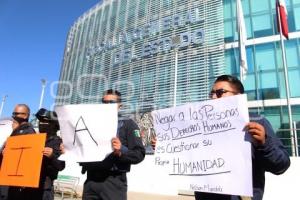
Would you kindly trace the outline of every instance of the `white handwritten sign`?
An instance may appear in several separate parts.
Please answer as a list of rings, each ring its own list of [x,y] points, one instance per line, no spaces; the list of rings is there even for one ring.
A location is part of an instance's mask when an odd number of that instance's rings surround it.
[[[12,119],[6,118],[2,118],[4,119],[0,119],[0,150],[2,149],[5,142],[12,132],[13,131],[12,128]]]
[[[111,143],[111,139],[116,136],[117,132],[118,114],[117,104],[81,104],[79,105],[66,105],[57,107],[55,110],[57,112],[59,121],[61,134],[66,152],[60,159],[82,162],[102,161],[108,154],[112,152]]]
[[[228,97],[196,103],[155,111],[152,112],[153,121],[158,140],[155,152],[155,164],[166,167],[170,175],[178,177],[179,189],[205,192],[237,195],[252,196],[252,177],[251,144],[248,137],[243,130],[249,119],[246,94]]]

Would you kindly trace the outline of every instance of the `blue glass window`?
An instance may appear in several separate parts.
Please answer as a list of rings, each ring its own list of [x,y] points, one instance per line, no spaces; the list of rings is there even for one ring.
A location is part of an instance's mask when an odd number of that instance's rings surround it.
[[[246,91],[248,100],[256,100],[256,86],[255,75],[253,74],[247,74],[245,81],[243,83],[245,90]]]
[[[254,71],[254,60],[253,51],[253,47],[249,47],[249,45],[246,49],[247,60],[248,68],[248,73],[253,73]]]
[[[275,72],[264,72],[259,76],[261,77],[260,80],[260,87],[263,88],[272,88],[277,87],[277,80]]]
[[[279,98],[280,94],[279,96],[278,80],[277,82],[276,72],[261,72],[259,75],[259,86],[258,86],[260,89],[260,98],[263,99],[272,99]]]
[[[266,70],[275,69],[276,64],[275,61],[275,51],[273,43],[271,44],[267,44],[256,46],[256,53],[255,58],[256,56],[256,61],[257,69],[260,70]]]
[[[300,97],[300,95],[299,84],[296,83],[300,83],[300,70],[298,69],[294,69],[296,70],[289,70],[288,75],[289,79],[290,93],[291,97]],[[280,89],[281,93],[280,97],[282,98],[286,98],[286,94],[285,81],[284,74],[285,73],[281,72],[279,78],[280,76]]]
[[[236,54],[234,50],[235,49],[229,49],[231,50],[226,50],[225,53],[225,67],[226,65],[225,71],[226,69],[225,73],[228,74],[236,74],[237,72],[236,65],[237,67],[236,63],[235,54]]]
[[[234,40],[234,33],[232,28],[233,26],[231,19],[230,21],[225,21],[224,28],[224,34],[225,42],[233,42]]]
[[[269,14],[265,14],[261,15],[253,16],[252,21],[253,19],[253,28],[254,36],[257,37],[261,37],[265,36],[272,35],[273,31],[272,28],[271,19],[271,15]]]
[[[253,38],[253,34],[251,33],[253,33],[252,28],[251,21],[250,17],[245,17],[245,23],[247,34],[247,38],[250,39],[248,38]]]
[[[295,9],[294,7],[294,14],[295,26],[295,30],[299,31],[300,29],[300,7],[296,7]],[[300,0],[299,1],[300,3]]]
[[[285,43],[286,51],[286,55],[287,63],[288,67],[298,67],[299,65],[299,55],[297,49],[297,45],[296,40],[292,40],[290,41]]]
[[[249,7],[250,3],[249,5],[250,0],[244,0],[242,1],[243,11],[244,15],[249,15],[250,13],[250,5]]]
[[[224,0],[223,5],[224,3],[224,18],[225,20],[233,18],[232,17],[231,2],[231,0]]]
[[[288,24],[289,32],[291,32],[295,31],[295,22],[294,18],[293,13],[292,11],[288,11]]]
[[[272,125],[272,127],[276,132],[279,129],[282,123],[282,121],[280,111],[280,107],[267,107],[269,108],[264,108],[263,115],[269,120]]]
[[[252,13],[260,12],[265,11],[269,11],[269,0],[251,0],[250,3],[251,3]]]
[[[299,82],[300,84],[300,70],[298,69],[294,70],[289,70],[289,81],[291,97],[300,97]]]

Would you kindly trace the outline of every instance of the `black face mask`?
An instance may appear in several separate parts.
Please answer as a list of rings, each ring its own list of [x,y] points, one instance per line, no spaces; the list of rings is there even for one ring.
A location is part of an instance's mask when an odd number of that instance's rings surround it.
[[[51,136],[55,136],[58,134],[56,134],[59,129],[58,128],[57,124],[50,121],[46,121],[48,122],[39,122],[39,132],[42,133],[47,133],[47,137]]]
[[[20,124],[22,124],[24,122],[28,122],[28,119],[21,118],[16,116],[11,117]]]

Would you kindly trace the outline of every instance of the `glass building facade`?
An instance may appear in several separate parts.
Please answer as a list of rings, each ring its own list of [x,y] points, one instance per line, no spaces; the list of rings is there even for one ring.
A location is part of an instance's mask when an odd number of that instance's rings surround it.
[[[87,103],[100,103],[103,91],[109,88],[113,88],[122,92],[124,103],[123,112],[127,114],[134,113],[144,113],[152,110],[206,99],[212,83],[217,76],[225,73],[239,76],[239,56],[236,27],[236,0],[106,0],[96,5],[80,17],[71,28],[67,40],[56,101],[56,105]],[[271,123],[276,132],[291,152],[291,140],[286,100],[286,94],[280,40],[277,30],[276,21],[275,0],[242,0],[248,40],[246,49],[247,55],[248,70],[244,84],[248,97],[250,109],[254,112],[264,115]],[[287,0],[288,20],[290,35],[290,39],[285,42],[291,97],[293,120],[297,124],[300,120],[300,90],[298,86],[300,82],[300,0]]]
[[[291,138],[289,130],[289,124],[284,74],[280,40],[277,29],[276,0],[242,0],[248,42],[246,48],[248,68],[247,77],[244,83],[251,110],[263,115],[270,121],[278,136],[280,137],[291,152]],[[299,13],[300,9],[300,0],[286,0],[288,14],[289,40],[285,41],[286,54],[291,98],[292,119],[300,129],[300,90],[298,85],[300,81],[300,17]],[[235,41],[237,40],[236,25],[236,2],[232,0],[223,0],[224,10],[224,29],[226,73],[239,76],[239,53]],[[294,141],[296,146],[298,141]],[[300,130],[298,130],[298,139]]]

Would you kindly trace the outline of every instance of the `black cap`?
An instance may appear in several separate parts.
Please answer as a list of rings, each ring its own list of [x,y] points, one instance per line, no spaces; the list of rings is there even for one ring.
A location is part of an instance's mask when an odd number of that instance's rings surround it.
[[[39,109],[37,113],[35,115],[39,121],[57,121],[57,116],[56,112],[52,111],[48,111],[48,110],[44,108],[40,108],[42,109]]]

